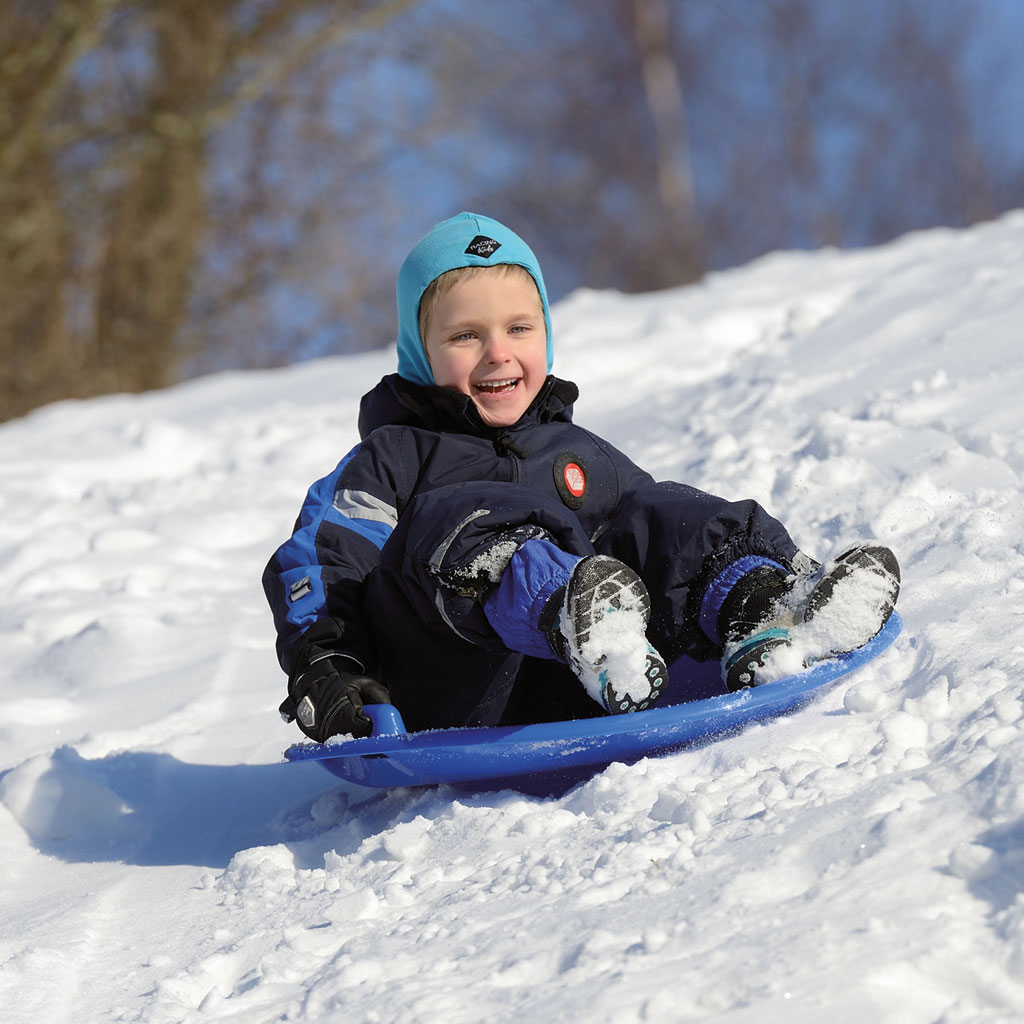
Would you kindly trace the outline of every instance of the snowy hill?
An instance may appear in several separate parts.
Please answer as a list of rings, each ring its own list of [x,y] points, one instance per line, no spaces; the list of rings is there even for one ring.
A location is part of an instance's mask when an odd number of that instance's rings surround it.
[[[559,799],[407,790],[384,794],[343,786],[314,765],[281,765],[279,752],[299,735],[275,716],[284,688],[258,578],[269,554],[288,533],[306,488],[354,444],[358,397],[393,366],[394,352],[200,380],[162,393],[55,405],[0,429],[0,1022],[126,1021],[690,1021],[970,1022],[1021,1019],[1024,1007],[1024,476],[1024,212],[970,230],[922,232],[873,251],[776,254],[692,288],[641,296],[578,292],[555,309],[556,370],[582,386],[577,416],[653,472],[732,497],[756,497],[786,523],[802,548],[820,557],[851,541],[874,537],[896,548],[904,567],[903,636],[886,654],[797,714],[698,749],[606,771]]]

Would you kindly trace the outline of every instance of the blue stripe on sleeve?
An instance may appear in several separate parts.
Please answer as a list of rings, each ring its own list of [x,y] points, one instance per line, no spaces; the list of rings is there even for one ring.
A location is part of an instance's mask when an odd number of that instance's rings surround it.
[[[279,549],[278,556],[281,565],[285,569],[319,564],[321,560],[317,547],[317,539],[321,526],[325,521],[357,533],[380,549],[387,540],[397,522],[397,514],[394,508],[382,500],[366,492],[340,487],[342,475],[359,450],[359,444],[343,458],[331,474],[314,483],[309,490],[300,513],[298,526],[290,539]]]

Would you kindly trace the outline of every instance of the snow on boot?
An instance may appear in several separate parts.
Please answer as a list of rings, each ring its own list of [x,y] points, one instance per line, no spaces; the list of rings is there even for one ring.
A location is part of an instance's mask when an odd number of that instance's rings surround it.
[[[646,709],[662,695],[667,686],[668,674],[664,661],[646,638],[646,628],[650,614],[650,599],[642,580],[625,564],[609,556],[596,555],[584,558],[573,568],[551,629],[547,633],[552,648],[559,657],[567,662],[590,696],[609,712],[623,713]]]
[[[884,626],[894,609],[900,586],[900,570],[894,553],[880,545],[858,545],[809,572],[787,577],[778,570],[760,569],[739,581],[723,605],[719,626],[725,641],[722,663],[724,680],[730,691],[769,682],[794,673],[818,661],[865,646]]]
[[[890,549],[877,545],[860,545],[846,551],[804,579],[798,576],[790,598],[804,609],[801,623],[793,635],[804,650],[807,664],[862,647],[881,631],[893,612],[900,589],[901,575],[897,559]]]

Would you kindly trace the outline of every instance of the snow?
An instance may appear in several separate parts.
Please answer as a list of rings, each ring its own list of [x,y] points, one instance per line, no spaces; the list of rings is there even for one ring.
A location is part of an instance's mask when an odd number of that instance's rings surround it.
[[[611,439],[657,475],[765,503],[818,559],[868,537],[893,546],[902,561],[904,634],[889,651],[797,713],[684,752],[606,770],[558,800],[443,790],[374,792],[337,781],[312,763],[281,764],[280,750],[300,736],[275,715],[284,689],[258,579],[266,558],[290,528],[306,489],[354,444],[358,396],[394,365],[394,350],[263,373],[219,375],[159,393],[56,404],[0,429],[0,1020],[9,1022],[119,1021],[671,1021],[996,1022],[1024,1017],[1024,545],[1022,367],[1024,212],[967,230],[921,232],[874,250],[775,254],[691,288],[641,296],[579,291],[555,308],[557,371],[582,385],[577,420]]]

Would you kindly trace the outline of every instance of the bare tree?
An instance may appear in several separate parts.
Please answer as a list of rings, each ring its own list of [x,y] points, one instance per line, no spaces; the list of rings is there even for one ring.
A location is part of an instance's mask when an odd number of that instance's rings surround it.
[[[340,46],[353,35],[375,33],[412,5],[413,0],[278,0],[268,3],[240,0],[46,0],[34,5],[5,0],[0,10],[0,418],[16,415],[53,398],[160,386],[176,379],[196,337],[188,328],[201,258],[209,256],[211,218],[206,198],[210,187],[209,149],[216,134],[269,96],[287,95],[289,81],[308,73],[318,54]],[[267,244],[280,255],[286,248],[275,241]]]
[[[711,63],[700,103],[735,112],[733,130],[710,142],[710,158],[718,165],[721,188],[706,198],[706,229],[714,265],[739,262],[778,247],[879,243],[907,230],[937,223],[967,224],[995,213],[991,170],[982,156],[966,106],[961,62],[983,7],[967,3],[936,5],[925,0],[865,0],[859,5],[824,4],[814,0],[765,0],[764,4],[724,3],[719,9],[733,62],[721,70]],[[746,79],[727,73],[745,63],[751,70]],[[719,44],[704,38],[705,50]]]
[[[678,285],[780,246],[869,243],[930,222],[967,223],[1024,199],[1024,176],[994,176],[963,89],[961,55],[982,8],[967,1],[865,0],[857,5],[806,0],[572,0],[456,5],[436,0],[0,0],[0,420],[56,398],[158,386],[212,368],[275,365],[312,355],[369,348],[393,340],[393,273],[412,236],[459,209],[478,208],[513,223],[536,244],[553,296],[581,285],[639,291]]]
[[[666,230],[676,256],[674,272],[680,282],[696,279],[703,273],[703,244],[692,173],[683,88],[676,63],[670,5],[667,0],[632,0],[634,35],[645,96],[654,131],[657,192],[666,217]]]
[[[175,378],[178,334],[188,309],[189,286],[205,221],[203,183],[207,167],[205,110],[225,70],[227,34],[223,8],[196,0],[155,9],[147,18],[152,40],[153,69],[138,114],[146,129],[119,158],[119,187],[109,195],[104,214],[94,305],[93,348],[97,390],[135,390],[165,386]]]
[[[471,200],[521,226],[539,244],[555,293],[581,283],[638,291],[677,285],[696,279],[703,270],[702,242],[690,168],[682,84],[668,8],[661,0],[620,0],[596,6],[583,0],[563,0],[554,19],[549,5],[533,0],[497,17],[490,8],[476,10],[447,35],[443,46],[414,54],[430,67],[436,98],[430,136],[446,140],[442,152],[427,144],[424,159],[445,159],[483,137],[489,142],[468,176],[467,202]],[[537,25],[544,25],[543,43],[538,40]]]
[[[71,355],[71,341],[65,315],[66,287],[72,271],[71,242],[73,228],[61,197],[59,155],[43,143],[44,130],[58,108],[66,81],[76,60],[95,43],[101,25],[112,3],[107,0],[90,0],[81,4],[43,3],[36,6],[9,4],[0,7],[0,365],[4,383],[0,391],[0,414],[11,415],[63,394],[63,376]]]

